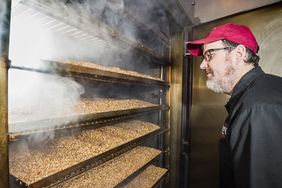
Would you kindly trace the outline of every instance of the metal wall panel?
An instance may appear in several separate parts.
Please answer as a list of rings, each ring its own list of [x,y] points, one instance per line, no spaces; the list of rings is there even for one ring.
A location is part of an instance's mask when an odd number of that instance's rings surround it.
[[[170,76],[171,81],[170,100],[170,107],[171,105],[170,114],[170,172],[171,180],[170,187],[179,187],[180,175],[180,166],[181,144],[181,127],[182,115],[181,117],[182,109],[182,95],[183,73],[183,46],[184,40],[183,33],[178,33],[172,37],[171,42],[171,63],[172,61]]]
[[[8,115],[7,111],[8,103],[8,63],[9,65],[8,56],[9,42],[10,20],[10,15],[11,1],[7,0],[0,2],[0,16],[1,14],[0,21],[0,57],[1,55],[0,64],[0,187],[5,188],[9,187],[9,175],[8,152],[8,143],[9,145],[8,136]]]
[[[200,63],[199,58],[194,58],[192,64],[193,62],[193,80],[192,103],[191,147],[190,176],[190,188],[214,188],[218,188],[218,141],[222,125],[227,114],[225,113],[224,105],[227,101],[229,96],[222,94],[218,94],[211,91],[206,88],[206,77],[203,71],[201,71],[199,67]],[[270,73],[282,76],[282,68],[281,64],[282,54],[280,51],[282,47],[282,3],[278,3],[273,5],[262,8],[241,14],[232,16],[195,27],[193,31],[193,39],[198,39],[204,37],[214,26],[230,22],[248,25],[254,33],[260,46],[259,56],[261,57],[260,64],[264,71]]]

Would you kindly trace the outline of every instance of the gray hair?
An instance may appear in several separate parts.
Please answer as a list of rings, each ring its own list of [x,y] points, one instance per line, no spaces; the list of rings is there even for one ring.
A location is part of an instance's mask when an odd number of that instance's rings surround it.
[[[245,62],[251,64],[253,64],[256,68],[259,64],[258,63],[260,59],[261,58],[252,51],[250,49],[246,47],[246,54],[247,54]],[[239,44],[232,42],[228,40],[222,40],[223,43],[228,47],[236,48]]]

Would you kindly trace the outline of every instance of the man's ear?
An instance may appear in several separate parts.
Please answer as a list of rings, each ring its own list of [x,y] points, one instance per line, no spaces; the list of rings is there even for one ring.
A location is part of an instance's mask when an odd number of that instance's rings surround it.
[[[246,56],[246,47],[242,45],[238,45],[235,49],[235,53],[237,62],[239,62],[244,61],[244,60]]]

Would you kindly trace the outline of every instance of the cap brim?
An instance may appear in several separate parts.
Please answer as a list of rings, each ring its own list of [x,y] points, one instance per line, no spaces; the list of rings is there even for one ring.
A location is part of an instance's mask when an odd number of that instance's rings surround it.
[[[217,38],[211,37],[206,37],[206,38],[194,41],[190,41],[186,42],[186,46],[187,52],[194,56],[199,56],[203,54],[202,45],[206,43],[210,43],[218,40],[222,40]]]

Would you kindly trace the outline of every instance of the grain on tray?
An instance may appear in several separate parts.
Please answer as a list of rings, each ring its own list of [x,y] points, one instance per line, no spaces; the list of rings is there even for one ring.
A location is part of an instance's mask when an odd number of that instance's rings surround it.
[[[68,111],[64,110],[51,110],[57,107],[51,104],[47,105],[42,105],[25,107],[12,109],[10,110],[9,123],[20,122],[35,121],[43,119],[61,118],[64,117],[64,118],[83,115],[97,113],[114,111],[148,107],[156,106],[158,105],[144,101],[136,99],[125,99],[103,98],[98,98],[94,99],[81,99],[76,105],[69,108],[69,106],[65,106],[65,108],[60,109],[68,109]],[[40,113],[41,108],[48,109],[48,113],[44,112]]]
[[[136,187],[143,188],[150,188],[154,186],[167,171],[167,169],[162,168],[152,165],[151,165],[146,169],[143,172],[137,176],[131,181],[126,185],[125,184],[124,188],[138,188]]]
[[[106,112],[111,111],[124,110],[136,108],[141,108],[153,106],[157,106],[154,104],[144,101],[136,99],[126,99],[102,98],[98,98],[94,100],[92,99],[82,99],[79,103],[75,108],[75,112],[79,114],[86,114],[91,113]]]
[[[144,78],[155,80],[161,80],[160,78],[147,75],[139,73],[135,71],[128,70],[124,70],[117,67],[108,67],[100,65],[90,62],[83,61],[67,60],[69,61],[65,61],[64,64],[74,65],[79,66],[91,68],[97,69],[110,72],[119,73],[127,75],[135,76],[139,77]]]
[[[117,139],[130,141],[136,138],[144,135],[159,129],[159,126],[156,125],[151,123],[137,120],[131,120],[124,122],[118,123],[112,126],[108,126],[102,127],[92,131],[98,131],[108,136],[110,138],[105,137],[102,139],[108,140],[112,137],[116,138]],[[90,142],[94,141],[91,138],[91,131],[87,131],[80,134],[85,138],[87,138],[89,142]]]
[[[152,148],[138,146],[135,148],[107,162],[102,164],[73,178],[67,180],[55,186],[55,187],[60,188],[83,188],[87,187],[104,188],[108,188],[113,187],[145,165],[161,153],[159,150]]]
[[[83,131],[72,136],[65,136],[56,138],[50,141],[46,146],[38,148],[31,148],[21,149],[15,143],[10,149],[10,172],[11,174],[29,184],[67,168],[112,149],[151,132],[160,128],[156,125],[135,120],[125,122],[99,128],[93,130]],[[132,125],[126,129],[122,128],[126,124]],[[136,126],[139,131],[130,130],[134,127],[134,129]]]

